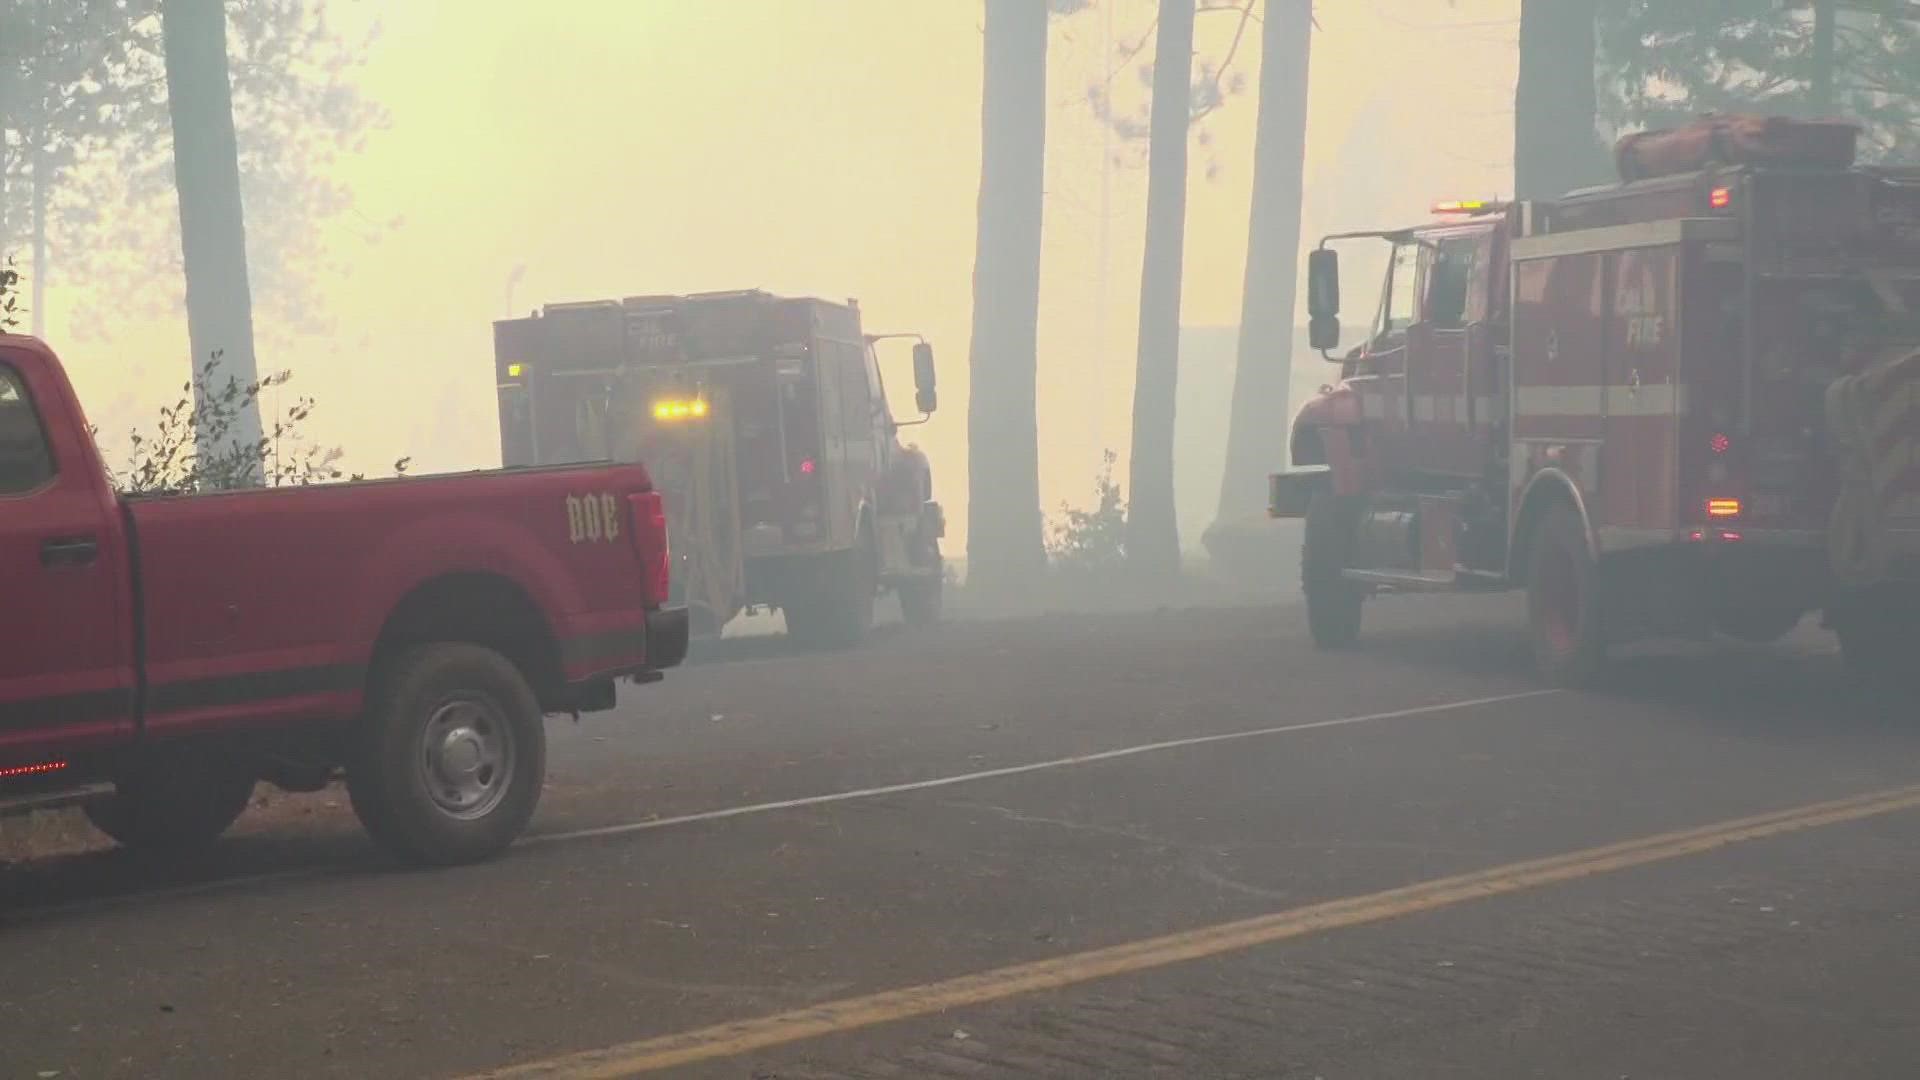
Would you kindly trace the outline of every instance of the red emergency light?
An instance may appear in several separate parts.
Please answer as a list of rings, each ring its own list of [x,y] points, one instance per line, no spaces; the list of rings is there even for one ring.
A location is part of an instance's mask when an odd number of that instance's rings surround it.
[[[6,767],[0,767],[0,779],[6,779],[51,773],[66,769],[69,765],[64,761],[48,761],[34,764]]]

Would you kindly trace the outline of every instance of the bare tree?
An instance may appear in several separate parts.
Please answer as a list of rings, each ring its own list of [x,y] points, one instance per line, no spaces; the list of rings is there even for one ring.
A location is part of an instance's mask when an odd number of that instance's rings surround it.
[[[1596,66],[1598,0],[1523,0],[1519,36],[1519,71],[1515,99],[1515,194],[1520,199],[1554,198],[1574,188],[1605,181],[1609,173],[1598,133]]]
[[[220,356],[226,375],[241,386],[258,384],[239,171],[226,43],[226,16],[222,0],[163,0],[161,14],[184,262],[190,342],[195,356]],[[220,434],[235,447],[259,446],[262,436],[257,398],[241,401],[231,430]]]
[[[1036,365],[1044,171],[1048,5],[1032,0],[986,0],[982,126],[982,171],[979,199],[970,364],[968,581],[990,591],[1011,591],[1037,580],[1046,569],[1038,477]]]
[[[1187,135],[1192,112],[1190,94],[1192,76],[1195,0],[1161,0],[1157,25],[1150,128],[1147,228],[1142,277],[1129,481],[1129,508],[1126,539],[1128,560],[1137,575],[1147,580],[1170,580],[1179,574],[1179,548],[1173,488],[1173,451],[1187,180]]]
[[[1311,34],[1313,27],[1312,0],[1268,0],[1265,5],[1250,224],[1226,454],[1217,514],[1219,521],[1242,516],[1263,503],[1265,473],[1286,463],[1289,401],[1306,136]]]

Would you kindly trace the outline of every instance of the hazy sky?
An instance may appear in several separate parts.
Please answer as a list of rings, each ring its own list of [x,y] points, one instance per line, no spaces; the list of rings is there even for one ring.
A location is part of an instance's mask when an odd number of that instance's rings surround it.
[[[333,1],[337,22],[350,27],[379,15],[384,28],[361,73],[361,90],[391,112],[391,124],[339,167],[366,219],[399,219],[399,228],[370,246],[351,216],[331,232],[356,272],[320,284],[338,332],[262,356],[262,368],[294,368],[298,388],[321,402],[312,430],[370,471],[405,453],[430,470],[497,465],[489,322],[506,312],[509,272],[525,266],[511,300],[518,313],[550,301],[746,287],[860,300],[869,330],[919,329],[934,340],[941,364],[943,410],[915,435],[933,454],[937,494],[949,506],[956,552],[964,544],[966,375],[980,142],[981,6],[978,0],[412,0],[393,3]],[[1432,199],[1502,194],[1508,185],[1517,0],[1322,0],[1313,64],[1306,233],[1406,219]],[[1103,132],[1086,105],[1087,86],[1104,78],[1108,20],[1115,50],[1137,39],[1153,18],[1151,0],[1109,0],[1055,26],[1050,57],[1048,190],[1040,355],[1043,495],[1049,508],[1087,491],[1103,445],[1125,452],[1144,201],[1140,150],[1117,143],[1104,231],[1101,215]],[[1193,149],[1183,322],[1193,326],[1236,323],[1245,245],[1259,53],[1256,27],[1237,58],[1249,90],[1207,121],[1208,144]],[[184,316],[155,325],[117,325],[68,349],[82,389],[109,433],[158,406],[186,369]],[[1218,57],[1233,32],[1234,14],[1202,15],[1197,48]],[[49,297],[49,336],[60,345],[80,283]],[[1114,80],[1122,109],[1141,104],[1141,80],[1129,69]],[[892,372],[897,389],[910,382],[902,354]],[[1372,283],[1353,282],[1357,307]]]

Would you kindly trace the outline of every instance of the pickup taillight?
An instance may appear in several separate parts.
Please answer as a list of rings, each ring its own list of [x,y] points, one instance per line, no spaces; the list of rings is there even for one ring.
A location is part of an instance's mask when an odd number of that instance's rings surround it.
[[[642,568],[645,603],[650,610],[664,604],[670,595],[670,562],[669,539],[663,496],[657,490],[629,494],[628,501],[632,509],[632,541]]]

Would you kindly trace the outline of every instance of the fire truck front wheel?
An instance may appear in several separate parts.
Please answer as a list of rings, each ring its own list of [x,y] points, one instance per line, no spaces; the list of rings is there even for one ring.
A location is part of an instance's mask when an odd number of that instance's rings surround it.
[[[1537,669],[1549,683],[1573,688],[1595,682],[1606,662],[1606,649],[1597,586],[1600,570],[1587,543],[1583,521],[1573,506],[1562,503],[1549,509],[1535,534],[1528,564],[1527,591],[1531,641]]]
[[[1311,502],[1306,518],[1302,551],[1302,582],[1311,634],[1316,647],[1327,650],[1350,648],[1358,639],[1365,589],[1342,576],[1346,565],[1345,551],[1352,543],[1362,505],[1359,500],[1346,496],[1322,495]]]

